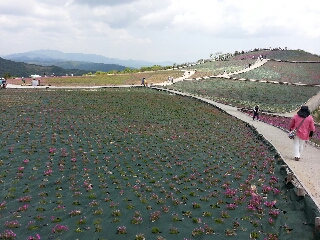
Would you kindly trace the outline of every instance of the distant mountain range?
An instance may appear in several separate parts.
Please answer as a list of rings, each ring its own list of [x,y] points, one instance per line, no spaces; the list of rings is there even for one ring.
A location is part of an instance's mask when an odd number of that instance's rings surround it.
[[[36,50],[23,53],[12,54],[1,57],[4,59],[31,64],[34,64],[44,66],[52,66],[52,65],[64,68],[65,69],[77,69],[95,72],[96,71],[122,70],[126,68],[136,68],[147,67],[156,65],[165,66],[170,66],[174,64],[173,62],[152,62],[136,60],[123,60],[115,58],[111,58],[105,57],[101,55],[92,54],[74,53],[65,53],[55,50]]]
[[[64,68],[51,65],[52,66],[42,66],[34,64],[29,64],[22,62],[18,62],[0,58],[0,77],[4,77],[5,74],[9,74],[13,77],[28,77],[32,75],[39,75],[44,76],[44,74],[49,75],[53,74],[53,73],[57,76],[66,76],[66,74],[72,74],[76,76],[80,76],[84,74],[88,73],[88,71],[76,69],[64,69]]]

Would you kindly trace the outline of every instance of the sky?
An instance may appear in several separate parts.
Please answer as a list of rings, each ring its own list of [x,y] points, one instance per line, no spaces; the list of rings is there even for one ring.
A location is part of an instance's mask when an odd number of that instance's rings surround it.
[[[277,48],[300,49],[320,56],[320,5],[318,0],[171,0],[46,0],[0,0],[0,56],[43,49],[58,50],[65,53],[79,53],[96,54],[112,58],[140,60],[157,62],[170,61],[180,64],[209,58],[210,54],[223,53],[233,53],[237,51],[248,51],[255,48]]]

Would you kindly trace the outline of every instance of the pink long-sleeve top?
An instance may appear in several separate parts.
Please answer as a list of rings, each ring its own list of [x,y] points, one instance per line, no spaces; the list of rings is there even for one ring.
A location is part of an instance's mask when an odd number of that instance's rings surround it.
[[[305,140],[309,140],[309,135],[310,131],[315,131],[315,127],[313,119],[311,115],[309,115],[302,124],[299,128],[297,132],[297,135],[300,139]],[[296,129],[304,118],[301,117],[297,114],[295,114],[290,123],[290,129],[292,130]]]

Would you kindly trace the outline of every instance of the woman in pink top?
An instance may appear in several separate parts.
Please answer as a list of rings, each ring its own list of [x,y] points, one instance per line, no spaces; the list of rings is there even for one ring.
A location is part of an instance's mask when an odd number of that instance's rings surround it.
[[[309,110],[308,106],[302,106],[300,110],[295,114],[291,120],[290,125],[290,131],[295,129],[298,128],[296,136],[294,139],[294,148],[295,160],[298,161],[300,160],[300,156],[304,145],[306,140],[309,140],[309,137],[312,137],[315,130],[314,120],[310,114],[310,110]],[[304,121],[299,128],[299,124],[304,120]]]

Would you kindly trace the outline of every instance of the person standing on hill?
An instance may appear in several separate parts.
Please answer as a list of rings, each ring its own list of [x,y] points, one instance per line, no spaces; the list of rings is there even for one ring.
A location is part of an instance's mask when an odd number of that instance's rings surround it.
[[[256,105],[253,110],[253,119],[254,121],[256,116],[257,120],[259,120],[259,114],[260,110],[258,105]]]
[[[294,139],[294,152],[295,160],[298,161],[300,160],[300,157],[305,144],[306,140],[310,140],[308,139],[313,136],[313,133],[315,130],[314,120],[310,114],[310,110],[309,110],[308,106],[302,106],[301,108],[292,118],[289,125],[290,131],[297,129],[297,131],[296,135]]]

